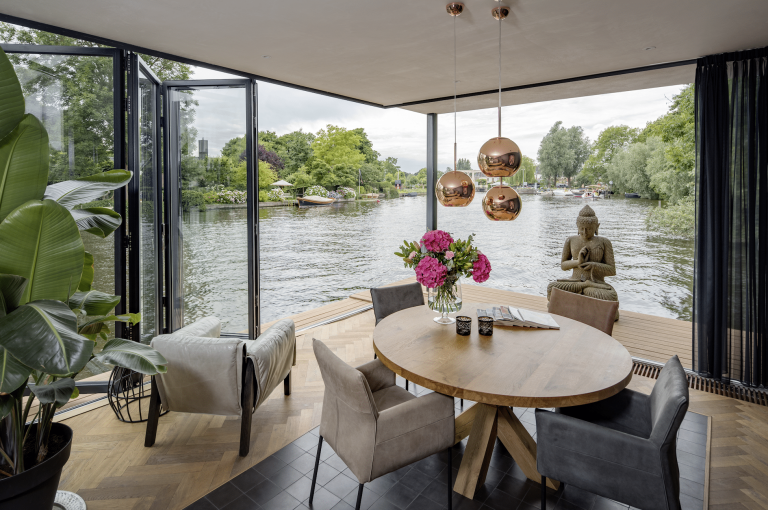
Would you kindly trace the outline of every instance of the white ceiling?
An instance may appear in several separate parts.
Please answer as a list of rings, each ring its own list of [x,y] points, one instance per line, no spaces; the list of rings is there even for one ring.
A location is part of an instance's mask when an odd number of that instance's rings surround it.
[[[302,0],[1,0],[0,13],[99,36],[121,42],[374,103],[392,105],[453,95],[453,19],[445,11],[446,0],[337,0],[322,2]],[[508,0],[512,12],[502,26],[502,87],[534,84],[696,58],[704,55],[768,46],[768,0]],[[498,86],[497,63],[498,22],[492,19],[490,9],[499,4],[492,0],[465,0],[466,10],[457,20],[458,94],[492,90]],[[506,92],[502,103],[508,105],[686,83],[694,80],[694,65]],[[460,111],[496,106],[497,96],[488,95],[460,100]],[[443,113],[453,110],[452,100],[405,107],[412,111]]]

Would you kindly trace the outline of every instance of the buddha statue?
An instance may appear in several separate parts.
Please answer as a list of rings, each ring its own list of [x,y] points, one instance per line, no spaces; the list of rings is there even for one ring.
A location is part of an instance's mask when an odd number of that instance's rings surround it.
[[[610,241],[606,238],[598,236],[599,223],[594,210],[587,204],[580,212],[576,221],[579,235],[569,237],[564,244],[561,260],[561,267],[563,271],[573,270],[570,278],[548,283],[547,292],[548,301],[553,287],[565,291],[580,294],[599,299],[618,302],[618,296],[613,287],[604,281],[604,277],[616,275],[613,249]],[[616,321],[620,317],[617,310]]]

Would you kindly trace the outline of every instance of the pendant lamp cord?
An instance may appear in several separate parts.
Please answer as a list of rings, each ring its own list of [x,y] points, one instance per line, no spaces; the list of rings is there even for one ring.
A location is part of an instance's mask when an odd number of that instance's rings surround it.
[[[456,52],[456,20],[457,16],[453,16],[454,21],[453,25],[454,37],[454,172],[458,171],[457,170],[457,120],[456,113],[457,109],[456,88],[456,71],[457,67]]]
[[[502,19],[499,15],[499,29],[498,52],[499,86],[499,94],[498,117],[498,137],[501,138],[501,27]],[[498,9],[501,10],[501,8]]]

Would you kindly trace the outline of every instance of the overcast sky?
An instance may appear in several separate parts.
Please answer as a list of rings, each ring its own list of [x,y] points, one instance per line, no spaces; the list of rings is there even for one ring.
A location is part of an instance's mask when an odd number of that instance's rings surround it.
[[[270,130],[280,135],[299,129],[316,132],[330,123],[350,129],[363,127],[381,157],[395,157],[403,170],[413,173],[426,166],[426,115],[398,109],[380,109],[271,84],[259,83],[259,131]],[[516,141],[524,154],[535,159],[541,139],[556,121],[562,121],[566,127],[580,124],[591,141],[596,139],[601,130],[611,125],[625,124],[634,127],[641,127],[667,112],[672,96],[680,91],[683,85],[506,107],[502,109],[502,135]],[[206,91],[207,106],[201,94],[196,123],[200,134],[210,140],[209,153],[215,156],[226,141],[244,133],[244,121],[235,104],[241,104],[230,91]],[[459,113],[457,119],[458,156],[469,159],[475,169],[477,152],[486,139],[496,136],[496,108]],[[453,164],[453,113],[439,116],[438,136],[439,170]],[[195,67],[193,79],[229,77],[223,73]]]

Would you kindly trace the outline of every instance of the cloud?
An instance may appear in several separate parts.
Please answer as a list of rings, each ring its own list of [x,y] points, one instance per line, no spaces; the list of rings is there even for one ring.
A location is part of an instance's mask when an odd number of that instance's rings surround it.
[[[258,83],[259,105],[258,115],[259,129],[273,131],[280,135],[299,129],[315,132],[330,123],[350,129],[363,127],[377,150],[383,157],[395,157],[404,171],[415,172],[426,165],[426,115],[398,109],[381,109],[267,83]],[[517,141],[523,153],[535,159],[540,141],[554,123],[561,120],[566,127],[581,125],[590,140],[595,140],[601,131],[611,125],[625,124],[631,127],[643,127],[668,111],[672,96],[681,90],[682,85],[505,107],[502,110],[502,135]],[[475,164],[478,149],[488,139],[497,135],[497,110],[493,108],[456,114],[458,157],[468,159]],[[237,113],[213,107],[199,110],[197,124],[203,135],[209,122],[215,133],[221,133],[214,144],[213,135],[205,135],[211,137],[211,154],[215,144],[219,149],[228,138],[220,142],[233,129],[236,122],[229,118]],[[438,168],[443,169],[453,163],[453,113],[438,115]],[[194,68],[194,79],[204,79],[232,77],[219,72]]]

